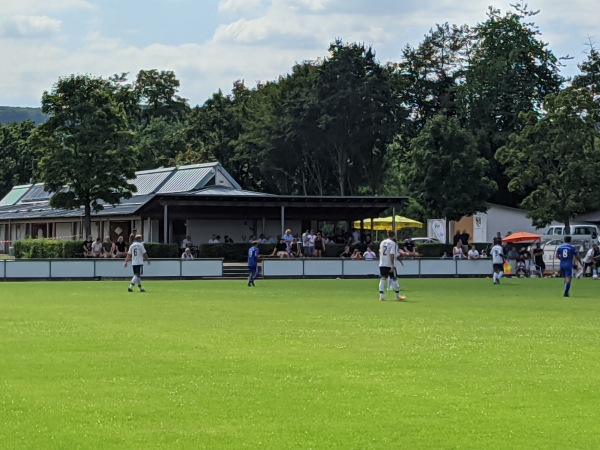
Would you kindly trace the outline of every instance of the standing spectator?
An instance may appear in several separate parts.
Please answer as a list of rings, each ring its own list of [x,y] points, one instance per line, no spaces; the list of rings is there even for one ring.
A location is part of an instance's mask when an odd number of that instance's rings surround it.
[[[584,266],[581,269],[576,275],[576,279],[582,276],[586,276],[589,267],[590,270],[590,276],[595,273],[594,253],[598,251],[597,243],[593,243],[591,248],[587,251],[585,256],[583,259]]]
[[[326,250],[325,242],[320,232],[318,232],[315,238],[314,243],[314,256],[319,258],[322,257],[322,252]]]
[[[561,273],[564,278],[564,286],[563,297],[570,297],[570,288],[573,275],[573,263],[574,259],[581,265],[583,265],[576,248],[571,243],[571,236],[564,236],[564,243],[559,246],[556,251],[556,256],[560,261],[560,269]]]
[[[219,242],[219,241],[216,234],[212,234],[212,235],[208,242],[210,244],[218,244]]]
[[[342,235],[344,242],[344,243],[348,245],[352,243],[353,235],[351,231],[350,230],[346,230]]]
[[[479,253],[476,248],[475,245],[472,245],[471,248],[468,253],[468,259],[479,259]]]
[[[181,250],[184,251],[186,250],[184,249],[190,248],[193,246],[192,239],[190,235],[187,235],[183,240],[181,246]]]
[[[461,241],[461,234],[459,230],[458,229],[453,237],[453,243],[454,247],[456,247],[458,242]]]
[[[307,250],[309,243],[310,229],[308,229],[301,235],[301,239],[302,249],[304,254],[307,255]]]
[[[462,242],[459,238],[458,240],[452,251],[452,256],[454,260],[462,259],[464,256]]]
[[[388,231],[388,238],[383,240],[380,245],[379,253],[380,257],[379,264],[380,271],[379,290],[379,300],[384,302],[385,289],[387,278],[392,278],[392,286],[395,292],[397,301],[401,301],[405,300],[405,297],[400,295],[400,288],[395,269],[395,259],[398,252],[397,249],[397,245],[395,241],[395,233],[392,231]]]
[[[463,246],[463,249],[466,251],[468,249],[468,245],[470,238],[470,234],[465,230],[467,229],[463,229],[462,233],[460,234],[460,238],[462,242]]]
[[[135,228],[134,227],[130,235],[129,236],[128,244],[130,245],[135,242],[136,237],[137,233],[137,229]]]
[[[225,235],[224,238],[224,243],[226,244],[230,244],[234,243],[233,239],[227,235]],[[253,242],[255,239],[254,237],[254,239]]]
[[[248,251],[248,270],[249,274],[248,281],[248,287],[254,287],[255,285],[254,281],[255,281],[259,274],[259,270],[258,261],[260,258],[258,243],[258,241],[253,241],[252,245]]]
[[[288,248],[288,252],[290,251],[290,247],[293,240],[294,240],[294,235],[293,237],[291,229],[286,229],[284,234],[282,237]]]
[[[358,229],[354,228],[352,232],[352,236],[353,242],[354,244],[358,244],[360,241],[360,233]]]
[[[130,245],[124,264],[125,269],[126,268],[130,259],[131,261],[134,275],[128,288],[128,292],[133,292],[133,289],[136,283],[139,288],[140,292],[145,292],[141,283],[141,278],[143,274],[143,268],[144,260],[146,260],[150,266],[150,262],[145,248],[142,242],[142,235],[137,235],[133,244]]]
[[[544,254],[544,250],[545,249],[541,248],[540,242],[537,242],[535,247],[533,251],[534,260],[534,264],[539,268],[540,272],[540,276],[543,276],[546,268],[545,263],[543,258]]]
[[[372,260],[376,259],[376,255],[369,246],[366,250],[363,254],[363,258],[366,260]]]

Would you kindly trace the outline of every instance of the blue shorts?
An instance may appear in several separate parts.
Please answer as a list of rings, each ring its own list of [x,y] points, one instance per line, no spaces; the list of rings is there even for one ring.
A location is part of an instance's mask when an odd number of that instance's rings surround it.
[[[562,266],[560,269],[561,276],[566,277],[572,278],[573,276],[573,268],[572,266],[564,268]]]
[[[249,265],[248,268],[248,273],[253,274],[253,273],[257,273],[259,272],[259,268],[258,265]]]

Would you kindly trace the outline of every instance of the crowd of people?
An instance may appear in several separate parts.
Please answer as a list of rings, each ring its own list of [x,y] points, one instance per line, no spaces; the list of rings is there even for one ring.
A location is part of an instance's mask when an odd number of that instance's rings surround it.
[[[135,240],[136,232],[138,230],[133,230],[133,239],[130,235],[130,241],[125,243],[123,236],[119,236],[116,242],[112,242],[109,236],[105,237],[104,241],[99,237],[94,241],[92,236],[88,236],[83,245],[83,256],[87,258],[125,258],[129,247]]]

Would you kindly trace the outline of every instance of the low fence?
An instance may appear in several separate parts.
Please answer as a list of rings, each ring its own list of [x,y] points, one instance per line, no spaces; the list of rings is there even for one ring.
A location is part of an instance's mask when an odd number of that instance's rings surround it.
[[[122,259],[117,260],[65,259],[25,260],[0,260],[0,280],[43,280],[77,279],[130,278],[132,273],[130,266],[124,268]],[[273,259],[263,259],[262,266],[262,273],[265,278],[351,278],[379,276],[378,260],[369,261],[334,258],[304,259]],[[399,276],[422,277],[450,277],[489,276],[492,271],[491,259],[474,260],[431,259],[420,258],[395,263]],[[156,279],[165,278],[216,278],[223,277],[223,259],[198,259],[187,261],[176,259],[153,259],[150,265],[146,264],[144,268],[144,278]]]
[[[277,259],[263,259],[263,273],[265,278],[274,277],[344,277],[379,276],[379,264],[378,260],[369,261],[344,259],[299,259],[295,260]],[[420,258],[416,259],[403,260],[403,264],[396,262],[397,273],[401,276],[424,277],[438,276],[443,277],[466,276],[481,276],[490,275],[492,271],[491,259],[473,260],[433,259]]]
[[[113,278],[130,278],[132,274],[131,264],[127,268],[123,267],[124,259],[63,259],[33,260],[26,259],[22,260],[0,260],[0,279],[6,280],[45,279],[51,280],[56,279],[90,279]],[[144,278],[190,278],[223,277],[223,259],[201,259],[186,261],[175,259],[153,259],[150,265],[146,264],[144,268]]]

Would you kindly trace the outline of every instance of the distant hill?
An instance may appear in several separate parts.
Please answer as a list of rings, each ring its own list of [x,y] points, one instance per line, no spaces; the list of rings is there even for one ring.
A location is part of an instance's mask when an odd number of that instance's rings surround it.
[[[44,123],[47,119],[46,115],[41,112],[41,108],[14,107],[0,106],[0,124],[7,124],[13,122],[22,122],[26,120],[30,120],[37,124]]]

